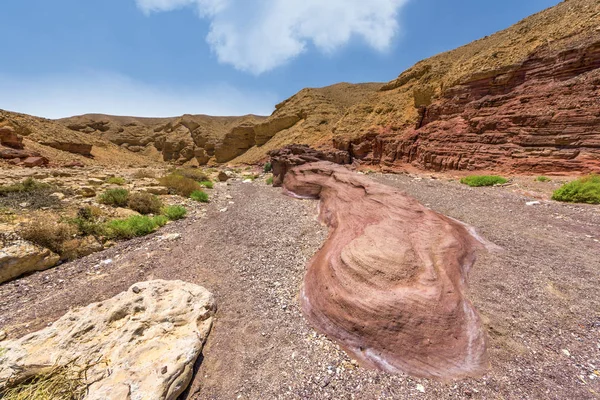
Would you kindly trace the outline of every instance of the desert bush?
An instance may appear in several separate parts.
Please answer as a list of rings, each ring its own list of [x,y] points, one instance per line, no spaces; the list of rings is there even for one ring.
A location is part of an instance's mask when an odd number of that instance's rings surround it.
[[[547,177],[543,176],[538,176],[536,179],[536,181],[541,182],[547,182],[551,181],[551,179]]]
[[[155,231],[159,227],[167,223],[167,218],[163,216],[150,217],[146,216],[137,216],[132,216],[126,219],[117,219],[107,222],[106,227],[108,237],[115,239],[129,239],[147,235]]]
[[[144,169],[139,169],[141,170],[137,170],[133,175],[133,177],[137,179],[152,178],[156,178],[156,172],[152,170]]]
[[[600,204],[600,175],[594,175],[593,174],[568,183],[564,185],[553,193],[552,199],[557,201],[579,203]]]
[[[126,181],[124,178],[120,177],[111,177],[107,179],[107,183],[117,185],[122,185],[126,183]]]
[[[203,171],[199,169],[187,168],[179,168],[181,169],[176,169],[171,173],[173,174],[185,177],[186,178],[191,179],[197,182],[202,182],[210,180],[208,176]]]
[[[50,195],[54,192],[61,192],[66,194],[66,190],[60,190],[48,184],[36,180],[32,178],[28,178],[21,182],[9,185],[0,186],[0,207],[11,208],[21,208],[19,204],[27,203],[27,209],[36,209],[59,206],[61,202],[58,198]]]
[[[209,189],[213,189],[214,187],[214,185],[212,181],[203,181],[199,183],[202,185],[200,186],[202,186]]]
[[[196,201],[204,203],[208,203],[209,202],[209,198],[208,194],[200,190],[196,190],[198,191],[194,191],[190,196],[191,199]]]
[[[174,205],[175,206],[168,206],[164,207],[161,211],[162,215],[166,216],[168,219],[173,221],[182,219],[186,216],[187,212],[186,208],[182,206],[178,206]]]
[[[484,175],[480,176],[474,175],[470,176],[461,179],[461,183],[465,184],[472,187],[493,186],[499,184],[503,184],[509,181],[503,177],[492,175]]]
[[[266,184],[271,185],[273,184],[273,180],[274,180],[273,176],[271,176],[266,179]]]
[[[159,214],[161,209],[163,205],[160,199],[156,196],[149,193],[136,193],[129,196],[128,207],[133,210],[145,215],[148,214]]]
[[[264,166],[263,170],[264,170],[265,173],[268,173],[272,171],[272,166],[271,162],[267,162]]]
[[[63,256],[65,248],[64,243],[70,240],[78,233],[76,227],[59,219],[58,216],[53,216],[46,213],[39,212],[33,214],[30,221],[20,228],[19,233],[22,238],[40,246],[47,248],[60,255]]]
[[[174,173],[163,177],[159,179],[160,184],[168,188],[170,193],[179,195],[184,197],[188,197],[195,191],[201,190],[201,185],[194,180]]]
[[[125,189],[110,189],[101,194],[98,200],[100,203],[117,207],[126,207],[128,203],[129,197],[129,192]]]

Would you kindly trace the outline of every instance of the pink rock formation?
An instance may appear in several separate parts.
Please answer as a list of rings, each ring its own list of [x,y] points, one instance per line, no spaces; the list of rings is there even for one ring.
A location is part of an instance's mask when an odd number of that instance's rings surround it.
[[[487,366],[485,338],[477,312],[465,295],[467,274],[475,259],[474,251],[481,245],[461,223],[436,213],[395,189],[379,184],[330,162],[316,162],[292,168],[285,176],[283,184],[285,190],[299,197],[320,198],[320,219],[330,227],[329,238],[309,263],[301,295],[303,312],[314,327],[336,341],[353,357],[366,366],[393,372],[404,372],[415,376],[448,379],[480,374]]]
[[[0,129],[0,144],[3,146],[10,147],[16,149],[23,149],[24,147],[23,142],[23,138],[17,134],[12,127],[8,126],[2,126]]]

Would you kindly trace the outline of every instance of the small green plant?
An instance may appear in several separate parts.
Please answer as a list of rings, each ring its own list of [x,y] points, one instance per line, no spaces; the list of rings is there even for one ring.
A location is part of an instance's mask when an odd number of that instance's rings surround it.
[[[209,189],[213,189],[214,187],[214,185],[212,181],[207,181],[209,180],[200,182],[201,186],[202,186]]]
[[[133,210],[145,215],[148,214],[159,214],[161,209],[163,205],[160,199],[156,196],[149,193],[134,193],[129,197],[128,202],[128,207]]]
[[[125,189],[109,189],[100,195],[98,201],[103,204],[110,205],[116,207],[126,207],[128,203],[129,197],[129,192]]]
[[[266,179],[266,184],[271,185],[273,184],[273,180],[274,180],[273,176],[270,176],[270,177]]]
[[[200,190],[198,190],[191,193],[190,198],[193,200],[204,203],[208,203],[209,202],[209,198],[208,194]]]
[[[579,203],[600,204],[600,175],[593,174],[568,183],[564,185],[553,193],[552,199],[555,200],[565,202]]]
[[[107,179],[107,183],[117,185],[123,185],[127,182],[126,181],[124,178],[120,177],[111,177]]]
[[[538,176],[536,179],[537,182],[547,182],[551,181],[551,179],[547,177],[543,176]]]
[[[508,180],[502,177],[493,175],[484,175],[480,176],[474,175],[473,176],[469,176],[461,179],[461,183],[465,184],[472,187],[493,186],[499,184],[503,184],[508,182]]]
[[[272,171],[272,166],[271,162],[267,162],[264,166],[263,171],[266,173],[268,173]]]
[[[172,206],[168,206],[164,207],[161,211],[163,215],[167,217],[168,219],[173,221],[182,219],[186,216],[187,212],[186,208],[182,206],[179,206],[176,205]]]
[[[155,231],[159,227],[163,226],[169,220],[164,216],[151,217],[134,215],[126,219],[118,219],[107,222],[106,226],[107,232],[107,236],[114,239],[129,239],[147,235]]]
[[[159,179],[159,183],[169,189],[170,193],[179,195],[185,197],[189,197],[194,191],[201,190],[200,184],[194,180],[177,174],[170,174]]]

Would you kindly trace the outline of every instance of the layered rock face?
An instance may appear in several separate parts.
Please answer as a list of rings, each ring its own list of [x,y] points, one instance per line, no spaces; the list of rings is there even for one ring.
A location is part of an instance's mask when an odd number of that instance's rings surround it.
[[[297,197],[320,198],[320,219],[330,227],[328,239],[308,265],[301,296],[302,309],[311,324],[343,346],[348,353],[364,365],[392,372],[403,372],[417,376],[447,379],[480,374],[486,367],[486,341],[477,312],[464,294],[468,272],[475,259],[474,251],[480,245],[462,224],[427,209],[413,199],[390,187],[375,183],[338,165],[327,162],[316,162],[293,168],[284,176],[283,188]]]
[[[60,259],[58,255],[48,250],[27,242],[21,241],[7,245],[1,241],[0,242],[3,246],[0,250],[0,283],[10,280],[26,273],[44,270],[52,267],[57,264]]]
[[[419,116],[415,127],[395,132],[390,128],[382,128],[350,142],[338,141],[338,147],[349,151],[356,158],[366,163],[383,164],[388,166],[410,164],[426,169],[441,170],[498,170],[520,173],[538,173],[567,171],[600,172],[600,48],[600,42],[595,36],[574,48],[557,52],[548,47],[542,47],[518,65],[472,76],[459,84],[445,90],[439,99],[419,108]]]
[[[86,375],[89,387],[84,399],[89,400],[106,400],[139,399],[174,400],[186,389],[192,377],[193,368],[211,328],[216,303],[211,293],[199,286],[179,281],[151,281],[133,285],[129,290],[103,302],[91,304],[87,307],[71,311],[49,327],[16,340],[1,342],[3,351],[0,355],[0,389],[10,383],[16,383],[34,376],[57,365],[75,364],[80,367],[91,366]]]

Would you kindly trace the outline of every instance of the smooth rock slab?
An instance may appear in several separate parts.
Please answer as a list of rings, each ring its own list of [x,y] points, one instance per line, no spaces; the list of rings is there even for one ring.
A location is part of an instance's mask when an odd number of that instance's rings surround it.
[[[448,379],[481,374],[487,366],[486,339],[477,312],[465,295],[467,275],[475,259],[475,250],[481,245],[461,223],[434,212],[394,188],[376,183],[341,166],[328,162],[316,162],[293,168],[285,175],[283,186],[289,193],[302,198],[320,198],[320,219],[331,228],[327,240],[308,265],[301,296],[303,313],[315,328],[338,342],[349,353],[364,365],[391,372],[402,372],[417,376]]]
[[[18,379],[38,372],[42,369],[65,364],[73,360],[80,364],[106,361],[91,368],[87,376],[88,382],[95,382],[89,388],[85,400],[165,399],[174,400],[186,389],[192,377],[193,368],[211,328],[216,307],[213,295],[202,287],[180,281],[168,281],[159,280],[135,284],[129,290],[103,302],[96,303],[69,312],[49,327],[16,340],[1,342],[6,351],[0,357],[0,388],[10,379]]]
[[[0,249],[0,283],[10,280],[29,272],[45,270],[52,267],[57,264],[60,259],[58,255],[49,250],[24,241],[15,243]]]

